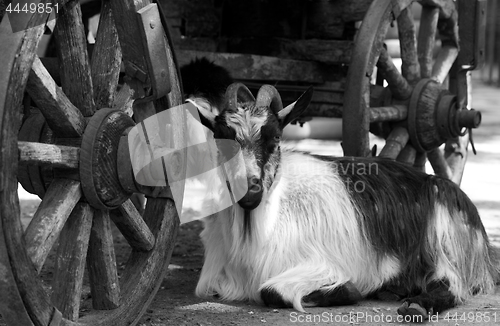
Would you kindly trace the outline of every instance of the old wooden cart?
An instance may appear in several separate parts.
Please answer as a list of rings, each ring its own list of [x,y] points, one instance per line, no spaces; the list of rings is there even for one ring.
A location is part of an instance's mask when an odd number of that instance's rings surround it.
[[[307,116],[343,117],[343,146],[345,155],[356,156],[378,155],[402,161],[421,169],[428,158],[436,173],[460,182],[466,158],[469,133],[463,132],[479,125],[481,115],[468,109],[469,71],[481,62],[483,55],[484,0],[420,0],[417,5],[420,9],[420,24],[415,23],[411,0],[182,1],[102,0],[95,8],[95,2],[62,1],[41,1],[43,10],[33,15],[25,27],[13,32],[14,11],[8,14],[0,7],[0,52],[1,62],[0,89],[0,314],[9,325],[129,325],[137,322],[160,286],[169,262],[179,223],[169,189],[155,189],[139,186],[133,181],[124,134],[136,123],[130,116],[134,108],[137,120],[181,103],[183,99],[174,51],[181,65],[198,56],[204,56],[230,69],[234,78],[245,81],[250,86],[265,82],[277,85],[286,101],[309,85],[314,85],[317,91]],[[23,228],[17,195],[18,181],[30,192],[40,196],[42,202],[27,227]],[[117,264],[111,228],[111,219],[131,247],[129,258]],[[57,41],[57,58],[38,57],[37,47],[44,32],[54,34]],[[89,14],[94,8],[101,13],[95,44],[89,48],[85,33]],[[391,32],[398,40],[403,72],[396,69],[388,39]],[[133,192],[145,193],[150,199],[142,216],[129,199]],[[386,145],[378,152],[369,148],[369,131],[386,138]],[[166,168],[173,173],[182,173],[182,156],[178,162],[168,162]],[[48,6],[58,11],[56,28],[47,11]],[[47,283],[39,274],[49,267],[53,282]],[[174,116],[181,131],[185,123],[185,115]],[[123,215],[118,218],[108,212],[117,206]],[[183,135],[180,131],[172,142],[183,145]],[[120,77],[120,71],[125,72],[125,84]]]

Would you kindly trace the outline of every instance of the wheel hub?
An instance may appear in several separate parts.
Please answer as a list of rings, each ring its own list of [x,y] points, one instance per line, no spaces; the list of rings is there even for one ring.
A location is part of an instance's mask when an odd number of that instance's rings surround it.
[[[464,135],[468,128],[477,128],[481,121],[481,112],[473,110],[460,109],[457,101],[457,97],[444,88],[438,83],[431,79],[421,79],[415,86],[409,101],[408,108],[408,129],[411,142],[416,149],[421,152],[425,152],[438,147],[449,139]]]
[[[127,191],[121,186],[119,178],[118,153],[120,139],[129,129],[135,125],[134,121],[127,115],[121,111],[103,108],[97,111],[95,115],[90,119],[83,135],[80,158],[80,170],[82,189],[88,202],[95,208],[106,209],[116,208],[122,203],[130,197],[131,193]]]

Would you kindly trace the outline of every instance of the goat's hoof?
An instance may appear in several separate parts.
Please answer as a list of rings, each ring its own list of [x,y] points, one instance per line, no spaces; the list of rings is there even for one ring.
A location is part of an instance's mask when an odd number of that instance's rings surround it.
[[[397,311],[399,315],[406,316],[420,316],[422,317],[422,321],[428,319],[429,315],[425,308],[424,308],[420,305],[417,303],[410,303],[406,300],[398,309]]]

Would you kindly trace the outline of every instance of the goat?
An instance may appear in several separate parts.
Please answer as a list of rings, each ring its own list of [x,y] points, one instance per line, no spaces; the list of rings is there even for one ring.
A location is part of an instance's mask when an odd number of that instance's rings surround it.
[[[304,313],[304,306],[330,306],[352,304],[368,296],[404,300],[397,313],[404,315],[427,316],[454,307],[474,294],[492,292],[500,278],[497,256],[490,244],[476,207],[462,190],[449,180],[420,172],[402,163],[379,158],[323,157],[281,148],[282,129],[305,111],[312,97],[312,89],[308,90],[295,102],[284,108],[277,90],[271,85],[263,85],[255,98],[243,84],[232,84],[227,90],[224,108],[218,116],[199,105],[200,120],[216,137],[235,140],[240,144],[245,162],[249,191],[236,205],[204,219],[204,229],[200,235],[205,248],[205,260],[195,292],[200,298],[215,295],[225,300],[247,300],[273,307],[292,307]]]

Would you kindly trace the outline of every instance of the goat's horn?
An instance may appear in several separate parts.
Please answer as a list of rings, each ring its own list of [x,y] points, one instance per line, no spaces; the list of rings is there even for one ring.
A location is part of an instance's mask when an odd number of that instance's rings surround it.
[[[231,111],[236,111],[238,102],[254,102],[255,98],[250,91],[244,84],[240,83],[232,83],[227,89],[225,95],[227,103],[227,109]]]
[[[256,106],[268,106],[273,112],[277,113],[283,109],[282,101],[280,96],[277,90],[274,86],[270,85],[263,85],[259,90],[257,96],[256,102]]]

